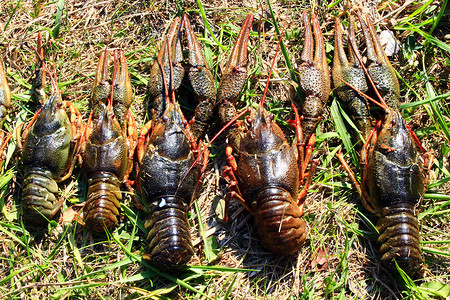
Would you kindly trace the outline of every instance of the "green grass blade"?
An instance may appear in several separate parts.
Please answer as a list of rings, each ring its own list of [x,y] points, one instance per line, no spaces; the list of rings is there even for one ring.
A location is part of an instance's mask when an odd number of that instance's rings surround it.
[[[448,0],[444,0],[442,4],[441,3],[441,8],[439,13],[437,17],[434,20],[433,26],[432,27],[428,33],[430,36],[440,21],[447,7]]]
[[[445,51],[450,53],[450,45],[447,44],[432,36],[431,35],[424,32],[419,28],[412,24],[408,22],[406,23],[410,26],[398,26],[394,27],[394,29],[399,30],[409,30],[415,32],[419,34],[423,37],[430,43],[440,48]]]
[[[341,139],[347,152],[349,152],[353,164],[359,167],[359,162],[357,154],[352,144],[350,136],[344,123],[342,117],[343,110],[341,108],[339,104],[336,100],[333,100],[331,107],[331,113],[336,127],[336,131]]]
[[[197,294],[199,294],[207,298],[208,299],[212,299],[212,298],[205,294],[201,292],[184,281],[180,279],[166,273],[160,271],[149,264],[142,259],[142,257],[139,257],[128,250],[126,246],[119,240],[114,236],[113,237],[114,241],[119,245],[126,254],[127,255],[132,258],[132,259],[141,263],[151,271],[162,277],[163,277]]]
[[[227,47],[223,46],[218,40],[212,31],[208,21],[207,20],[203,6],[201,0],[197,0],[198,6],[199,6],[200,14],[203,20],[204,24],[208,31],[211,36],[218,46],[223,50],[227,50]]]
[[[210,263],[216,260],[217,260],[218,256],[214,253],[214,251],[211,246],[211,242],[210,244],[207,239],[203,222],[201,215],[200,209],[197,201],[195,199],[194,204],[194,206],[199,224],[199,231],[203,241],[204,245],[204,250],[205,256],[208,262]]]
[[[57,11],[55,19],[55,25],[52,30],[52,35],[55,40],[58,39],[59,35],[60,28],[61,24],[61,19],[65,3],[65,1],[63,0],[59,0],[58,2]]]
[[[433,1],[434,0],[429,0],[425,3],[419,8],[410,15],[405,19],[400,22],[399,24],[401,24],[406,23],[417,15],[425,11],[428,7]]]
[[[3,31],[7,31],[6,30],[8,26],[11,21],[11,20],[15,14],[15,13],[20,5],[21,4],[21,0],[19,0],[16,5],[13,9],[4,27]]]
[[[415,107],[433,102],[450,97],[450,92],[447,92],[447,93],[422,100],[408,103],[404,103],[400,105],[400,108],[403,109]]]
[[[287,67],[289,70],[290,77],[294,82],[298,82],[293,66],[290,60],[290,57],[284,44],[283,40],[281,40],[280,47],[286,62]],[[281,34],[276,18],[276,16],[272,8],[272,6],[270,0],[268,0],[268,4],[270,12],[275,29],[278,36],[282,35]],[[301,93],[301,89],[297,89],[300,90]]]

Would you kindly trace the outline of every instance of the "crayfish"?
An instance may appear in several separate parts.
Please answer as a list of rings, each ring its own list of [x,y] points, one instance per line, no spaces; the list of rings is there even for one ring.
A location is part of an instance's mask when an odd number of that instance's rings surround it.
[[[136,134],[137,130],[133,115],[128,111],[133,99],[133,93],[126,62],[123,51],[114,51],[114,67],[112,85],[108,80],[108,50],[101,53],[95,81],[92,91],[91,98],[92,111],[89,118],[81,144],[81,149],[83,164],[82,168],[88,183],[88,194],[83,213],[85,223],[91,231],[101,232],[117,223],[120,209],[120,202],[122,198],[122,193],[120,189],[120,184],[126,182],[133,166],[132,160],[137,138]]]
[[[152,120],[143,127],[138,144],[138,159],[140,164],[139,177],[139,188],[147,215],[145,225],[149,232],[147,236],[149,247],[144,257],[155,265],[165,269],[175,269],[183,267],[194,255],[187,218],[187,212],[197,192],[200,180],[207,163],[208,151],[199,140],[215,107],[225,102],[215,90],[214,81],[197,39],[185,14],[182,19],[176,17],[158,55],[157,61],[152,68],[149,86],[150,96],[153,100]],[[186,32],[189,55],[189,69],[188,76],[194,92],[200,102],[191,121],[187,122],[175,98],[175,91],[179,86],[185,73],[182,66],[181,39],[182,28]],[[241,73],[246,64],[246,51],[244,57],[237,51],[242,48],[236,46],[237,50],[233,50],[221,84],[235,78],[228,73]],[[244,22],[245,36],[241,34],[237,44],[247,39],[253,16],[251,13]],[[237,98],[240,92],[233,88],[233,97]],[[238,84],[242,86],[244,82],[234,81],[234,85]],[[233,81],[227,84],[233,85]]]
[[[348,63],[342,44],[342,33],[339,20],[336,20],[335,36],[336,50],[333,71],[334,84],[341,90],[338,94],[344,102],[351,103],[352,112],[361,112],[353,117],[362,121],[356,123],[366,140],[361,152],[360,163],[362,171],[362,181],[360,186],[340,152],[338,156],[354,182],[365,208],[378,217],[377,228],[380,234],[378,240],[381,245],[381,260],[391,270],[396,270],[396,264],[410,276],[421,277],[423,272],[423,262],[418,221],[418,210],[428,183],[428,174],[434,156],[425,150],[412,130],[408,127],[399,110],[400,88],[394,70],[382,48],[378,39],[370,16],[366,15],[364,19],[360,11],[358,16],[364,35],[367,48],[368,64],[367,70],[362,63],[362,59],[355,41],[353,18],[350,18],[350,30],[351,59]],[[365,86],[366,78],[365,73],[380,101],[371,100],[383,108],[384,116],[376,122],[375,128],[366,129],[370,124],[367,105],[360,95],[364,94],[356,89]],[[347,87],[341,86],[341,81],[353,81],[346,83],[356,85],[353,92]]]
[[[314,13],[311,13],[316,43],[315,56],[313,60],[313,40],[308,16],[305,11],[303,15],[306,30],[305,45],[302,55],[302,63],[299,71],[301,85],[306,93],[306,100],[304,104],[302,119],[298,115],[297,108],[293,106],[296,118],[296,142],[290,147],[280,127],[274,121],[273,116],[264,109],[264,102],[269,82],[257,109],[250,109],[250,117],[234,131],[230,131],[229,144],[226,150],[228,165],[223,171],[224,176],[230,184],[230,190],[226,200],[227,204],[231,198],[237,200],[254,215],[256,226],[264,247],[274,253],[281,255],[289,255],[298,251],[306,239],[307,234],[306,223],[302,218],[303,213],[304,197],[308,190],[317,162],[313,161],[309,173],[305,172],[311,155],[314,142],[314,129],[320,119],[321,112],[329,95],[329,74],[325,54],[322,35],[317,18]],[[298,190],[303,183],[303,190]]]
[[[78,152],[80,133],[82,129],[81,115],[71,102],[63,101],[56,82],[47,69],[38,49],[37,53],[45,71],[40,73],[43,77],[47,72],[52,80],[54,94],[44,103],[42,108],[34,115],[22,134],[24,140],[22,148],[21,138],[18,136],[18,145],[22,150],[22,164],[24,171],[24,177],[21,200],[23,217],[25,221],[31,224],[41,224],[55,217],[63,205],[63,201],[58,201],[55,194],[59,191],[57,183],[70,177],[76,160],[74,155]],[[70,107],[71,119],[66,112],[66,107]],[[37,78],[40,82],[44,82],[43,78]]]

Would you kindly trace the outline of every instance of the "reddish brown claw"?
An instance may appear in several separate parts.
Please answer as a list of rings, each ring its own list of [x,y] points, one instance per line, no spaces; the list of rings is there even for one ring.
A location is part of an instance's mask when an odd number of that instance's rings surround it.
[[[300,85],[304,91],[305,95],[305,101],[303,105],[302,118],[302,125],[303,133],[302,144],[306,144],[321,118],[321,115],[330,93],[330,85],[329,72],[325,52],[323,38],[319,23],[316,15],[312,11],[311,16],[313,26],[315,45],[315,53],[313,59],[313,40],[308,13],[304,10],[303,17],[305,28],[305,45],[301,57],[302,63],[299,68],[299,77]]]
[[[100,55],[98,66],[91,94],[90,105],[91,107],[95,106],[99,102],[106,103],[111,92],[111,86],[109,81],[108,68],[108,61],[109,51],[105,49]]]
[[[395,71],[389,61],[377,37],[373,23],[370,16],[366,13],[365,21],[360,10],[357,14],[364,34],[367,49],[367,53],[370,64],[367,69],[378,91],[381,95],[388,106],[394,110],[399,108],[400,94],[400,86]]]
[[[332,73],[334,85],[340,101],[341,101],[349,108],[350,114],[356,126],[361,132],[365,141],[372,130],[371,120],[367,101],[355,91],[346,84],[342,82],[342,80],[348,83],[363,93],[367,93],[368,88],[364,72],[360,64],[361,57],[355,39],[355,32],[353,18],[351,15],[349,21],[348,39],[350,44],[349,50],[350,62],[347,58],[343,45],[342,36],[343,34],[339,18],[336,19],[335,26],[335,49]]]
[[[217,102],[219,105],[219,114],[222,122],[226,123],[231,120],[235,113],[234,104],[244,84],[247,77],[247,69],[248,59],[247,55],[248,41],[253,20],[253,15],[251,12],[246,18],[242,27],[235,45],[231,53],[227,64],[224,70],[221,82],[217,94]]]
[[[157,62],[152,67],[148,87],[148,93],[153,102],[153,119],[159,119],[165,111],[168,93],[169,91],[178,89],[184,76],[184,69],[180,64],[182,60],[181,41],[181,18],[177,16],[171,26],[158,54]],[[173,81],[171,77],[170,61],[172,66]],[[171,81],[173,85],[171,87]]]
[[[3,63],[0,59],[0,128],[1,128],[5,119],[7,114],[7,110],[10,106],[11,102],[11,96],[9,87],[7,82],[6,75],[5,71],[3,67]]]
[[[113,85],[114,91],[113,96],[113,103],[119,103],[123,105],[128,109],[133,101],[133,92],[129,74],[126,60],[124,52],[121,50],[115,50],[114,57],[114,68],[113,75],[114,81]]]
[[[195,112],[194,118],[191,123],[191,130],[193,135],[196,140],[201,136],[208,125],[209,118],[212,114],[216,98],[216,93],[214,79],[203,53],[202,47],[201,47],[186,15],[183,15],[183,25],[185,29],[189,51],[189,67],[188,76],[195,94],[199,101],[198,105]]]

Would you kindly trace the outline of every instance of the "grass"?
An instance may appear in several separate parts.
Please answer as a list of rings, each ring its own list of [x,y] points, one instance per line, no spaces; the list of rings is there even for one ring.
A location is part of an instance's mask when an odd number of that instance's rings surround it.
[[[310,230],[306,243],[297,254],[283,258],[270,254],[262,248],[251,217],[239,204],[232,202],[228,211],[230,222],[223,223],[223,202],[228,189],[219,175],[225,163],[223,137],[214,143],[202,192],[191,207],[189,218],[195,253],[187,271],[175,274],[164,273],[145,263],[142,258],[145,241],[142,212],[135,208],[129,197],[123,202],[122,217],[119,227],[104,236],[94,236],[76,222],[51,221],[46,228],[32,231],[21,223],[19,198],[23,175],[14,138],[8,145],[5,162],[0,174],[0,298],[13,299],[198,299],[346,299],[350,298],[397,299],[443,299],[450,296],[450,197],[449,153],[450,149],[449,89],[450,53],[446,36],[449,32],[447,2],[439,3],[431,1],[413,2],[409,5],[400,1],[386,3],[375,19],[394,13],[376,25],[381,29],[390,28],[404,46],[399,55],[390,58],[401,82],[402,113],[425,147],[434,152],[433,175],[419,214],[426,267],[424,281],[413,281],[404,276],[394,277],[380,265],[379,246],[376,242],[376,218],[364,209],[345,172],[336,158],[337,149],[343,148],[357,175],[359,170],[351,121],[332,94],[317,133],[315,153],[320,163],[307,197],[304,217]],[[56,72],[65,99],[73,101],[87,118],[88,100],[100,51],[106,47],[123,49],[126,54],[135,92],[135,100],[132,109],[141,127],[145,119],[145,96],[147,81],[164,33],[181,8],[187,12],[218,80],[243,20],[250,11],[263,23],[254,26],[250,41],[250,75],[239,101],[239,107],[253,104],[260,98],[281,30],[286,29],[282,52],[277,59],[266,107],[273,113],[289,138],[293,139],[294,131],[285,124],[292,115],[289,102],[298,98],[295,70],[303,45],[303,26],[300,21],[302,9],[312,8],[297,1],[245,2],[229,1],[225,4],[212,1],[101,1],[70,1],[37,2],[1,0],[0,9],[0,54],[5,64],[13,101],[4,129],[10,132],[31,118],[36,106],[32,104],[30,92],[35,56],[29,45],[35,45],[37,32],[44,31],[54,55],[49,64]],[[314,5],[324,32],[328,62],[332,65],[334,17],[347,6],[342,0]],[[86,182],[77,167],[71,179],[60,185],[60,197],[65,200],[64,209],[85,202]],[[215,116],[212,132],[220,126]]]

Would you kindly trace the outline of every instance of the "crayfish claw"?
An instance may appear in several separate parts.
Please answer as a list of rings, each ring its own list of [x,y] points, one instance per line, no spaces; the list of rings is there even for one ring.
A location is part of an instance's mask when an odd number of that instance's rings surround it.
[[[226,66],[223,72],[223,74],[217,94],[217,102],[219,105],[219,116],[221,116],[221,120],[224,124],[228,122],[234,117],[234,113],[220,113],[227,106],[226,102],[235,103],[244,84],[247,77],[248,53],[247,55],[248,42],[253,19],[253,15],[251,12],[246,18],[237,39],[236,43],[233,48]]]
[[[108,61],[109,51],[105,49],[100,55],[98,66],[91,94],[90,105],[91,107],[95,106],[99,102],[106,103],[111,91],[111,86],[108,80],[109,76],[108,75]]]
[[[199,98],[208,100],[212,102],[215,101],[216,95],[214,80],[213,76],[207,63],[201,47],[186,15],[183,15],[183,24],[186,34],[189,51],[189,79],[191,83],[195,93]]]
[[[114,80],[113,87],[114,91],[113,98],[113,102],[117,102],[122,104],[128,108],[131,104],[133,100],[133,92],[129,74],[126,60],[124,52],[121,50],[115,50],[114,57],[114,74],[113,76]]]
[[[186,15],[183,15],[183,24],[186,34],[189,51],[189,67],[188,76],[195,94],[199,100],[199,104],[196,109],[194,118],[192,122],[191,130],[196,141],[201,136],[208,125],[208,122],[213,112],[213,108],[215,104],[216,94],[214,79],[206,60],[201,47]]]
[[[42,35],[40,31],[38,34],[36,52],[37,50],[37,59],[35,67],[34,76],[32,84],[32,93],[33,91],[32,97],[33,101],[37,104],[44,104],[46,97],[44,90],[46,83],[45,70],[44,72],[42,60],[44,56],[44,50],[42,46]]]
[[[305,28],[305,43],[301,58],[302,62],[298,69],[300,85],[305,93],[305,101],[303,105],[303,114],[302,119],[303,137],[299,138],[302,143],[306,143],[320,121],[322,112],[330,93],[330,85],[329,72],[325,52],[323,38],[317,17],[312,11],[311,16],[313,25],[315,45],[315,52],[313,60],[313,38],[308,13],[304,10],[303,17]]]
[[[367,100],[346,84],[347,83],[351,85],[363,93],[367,93],[368,88],[364,72],[360,64],[361,56],[356,44],[353,18],[351,15],[349,19],[348,39],[350,44],[349,51],[350,61],[348,61],[344,48],[342,39],[343,34],[339,18],[336,19],[335,26],[335,47],[334,60],[332,72],[333,82],[340,100],[349,107],[350,115],[354,121],[356,126],[362,133],[364,140],[369,136],[372,127]]]
[[[115,50],[114,56],[113,87],[113,95],[112,99],[114,108],[114,113],[122,127],[122,128],[126,128],[127,115],[130,107],[133,100],[133,92],[129,74],[126,60],[124,52],[121,50]]]
[[[5,71],[3,67],[3,63],[0,59],[0,130],[6,117],[8,108],[10,107],[11,101],[11,95],[9,86],[7,82],[6,75]]]
[[[181,63],[182,59],[181,40],[181,21],[180,17],[176,17],[173,22],[158,54],[157,61],[153,64],[148,85],[148,92],[151,102],[153,102],[153,118],[157,119],[161,118],[165,110],[166,103],[168,100],[168,96],[169,90],[175,90],[179,87],[184,76],[184,69]],[[173,81],[171,75],[171,69],[172,67]]]
[[[364,19],[360,10],[357,13],[365,39],[368,59],[370,63],[367,69],[378,91],[381,95],[388,106],[394,110],[399,108],[400,94],[400,86],[395,71],[385,53],[376,34],[374,26],[370,16],[366,14]]]

